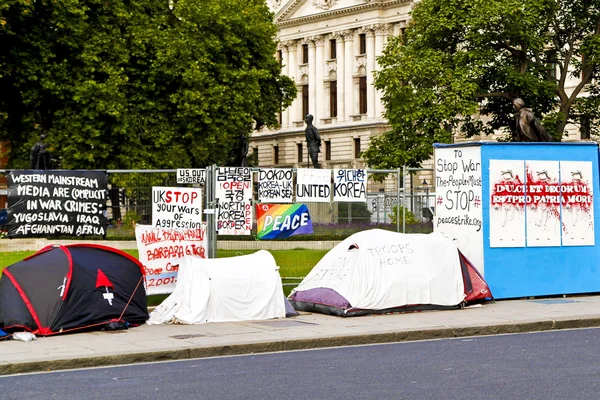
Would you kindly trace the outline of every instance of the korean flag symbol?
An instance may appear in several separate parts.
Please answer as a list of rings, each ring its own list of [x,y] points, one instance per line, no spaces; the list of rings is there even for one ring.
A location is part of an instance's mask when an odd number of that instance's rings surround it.
[[[112,305],[112,302],[114,298],[114,294],[110,292],[109,293],[109,288],[113,289],[114,291],[114,287],[113,285],[103,272],[99,269],[98,268],[96,284],[96,288],[99,288],[104,287],[107,293],[103,293],[103,298],[108,301],[109,305],[113,306]]]

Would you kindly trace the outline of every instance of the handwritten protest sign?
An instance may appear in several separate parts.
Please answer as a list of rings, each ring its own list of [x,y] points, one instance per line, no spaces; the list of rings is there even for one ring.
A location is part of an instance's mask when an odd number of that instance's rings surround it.
[[[469,260],[479,267],[479,271],[483,273],[482,189],[481,147],[477,146],[471,147],[449,148],[435,148],[436,193],[434,226],[435,230],[455,239],[461,250]]]
[[[177,169],[177,184],[199,184],[204,185],[206,181],[206,173],[205,169]]]
[[[199,228],[202,223],[202,192],[200,188],[183,188],[161,187],[152,187],[152,226],[159,228],[190,229]]]
[[[197,229],[168,229],[156,228],[149,225],[136,225],[135,231],[139,260],[144,267],[146,275],[146,291],[147,295],[170,293],[174,290],[177,280],[178,269],[180,260],[186,256],[194,256],[206,258],[206,245],[205,238],[206,228],[204,223]]]
[[[293,195],[293,169],[262,169],[258,171],[258,199],[260,202],[281,203],[291,203]]]
[[[250,168],[244,167],[220,167],[217,169],[216,184],[216,197],[218,201],[217,220],[217,230],[218,234],[237,235],[250,235],[252,228],[252,177]]]
[[[106,232],[107,220],[105,214],[108,194],[107,183],[107,175],[105,171],[23,171],[15,170],[7,173],[8,195],[8,237],[23,237],[53,235],[67,235],[80,236],[87,235],[104,236]]]
[[[297,172],[296,195],[296,200],[299,202],[330,202],[331,196],[331,169],[298,169]]]
[[[366,202],[366,195],[367,173],[366,169],[336,169],[334,172],[334,201],[355,202]]]

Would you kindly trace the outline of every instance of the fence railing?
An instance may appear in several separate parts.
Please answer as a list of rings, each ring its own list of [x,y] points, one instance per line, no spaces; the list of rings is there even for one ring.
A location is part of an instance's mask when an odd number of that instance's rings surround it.
[[[367,180],[366,202],[351,202],[305,203],[309,208],[314,230],[313,234],[294,236],[285,240],[261,241],[257,240],[256,219],[251,235],[241,236],[216,236],[216,256],[220,257],[253,252],[262,249],[270,250],[280,266],[284,285],[295,286],[312,268],[328,250],[353,233],[368,229],[377,228],[406,233],[427,233],[432,231],[435,195],[434,187],[415,176],[431,174],[431,170],[406,168],[395,170],[367,170],[369,178],[380,177]],[[78,242],[85,240],[101,241],[106,245],[116,247],[136,254],[135,224],[152,224],[152,186],[176,187],[193,186],[177,183],[177,169],[167,170],[108,170],[108,190],[106,215],[108,222],[105,238],[79,237],[47,237],[20,239],[0,239],[0,252],[33,252],[51,243]],[[4,175],[7,171],[0,171],[0,230],[6,228],[7,187],[1,187],[1,182],[6,182]],[[256,188],[253,195],[253,202],[258,203]],[[253,173],[254,188],[259,174]],[[259,168],[252,168],[255,173]]]

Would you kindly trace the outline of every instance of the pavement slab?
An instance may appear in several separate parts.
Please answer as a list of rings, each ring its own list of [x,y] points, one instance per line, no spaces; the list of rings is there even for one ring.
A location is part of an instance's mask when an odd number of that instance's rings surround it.
[[[520,333],[558,329],[600,327],[600,294],[560,298],[503,300],[465,309],[400,313],[345,318],[314,313],[303,312],[293,318],[274,320],[210,323],[195,325],[144,325],[123,331],[99,331],[40,337],[30,343],[11,340],[0,341],[0,375],[159,361],[332,347],[501,334]]]

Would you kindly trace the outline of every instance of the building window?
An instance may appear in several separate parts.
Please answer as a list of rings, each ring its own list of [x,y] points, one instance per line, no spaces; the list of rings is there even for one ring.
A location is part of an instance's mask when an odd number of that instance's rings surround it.
[[[353,139],[354,143],[354,158],[360,158],[361,149],[360,146],[360,138],[355,138]]]
[[[297,162],[301,163],[302,161],[303,163],[303,148],[302,143],[297,143]]]
[[[302,47],[302,62],[305,64],[309,63],[308,48],[308,44],[303,44]]]
[[[279,163],[279,147],[276,145],[274,145],[273,148],[273,163],[274,165],[278,165]]]
[[[366,77],[360,77],[359,80],[359,114],[366,114],[367,112],[367,84]]]
[[[403,27],[401,28],[400,29],[400,36],[405,36],[406,30],[406,29],[407,28]]]
[[[307,85],[303,85],[302,88],[302,116],[303,120],[304,118],[308,113],[309,115],[309,86]]]
[[[330,98],[330,117],[337,117],[337,81],[331,81],[329,86],[330,94],[329,92]]]
[[[253,147],[252,150],[252,159],[255,160],[256,163],[258,163],[258,154],[259,148],[257,147]]]
[[[336,39],[330,39],[330,59],[336,59],[337,56],[336,51]]]
[[[282,55],[282,51],[280,50],[277,51],[277,56],[279,63],[280,66],[284,65],[283,64]]]
[[[362,33],[363,34],[359,34],[359,54],[366,54],[366,34]]]
[[[325,141],[325,160],[327,161],[331,160],[331,141],[327,140],[329,141]]]

